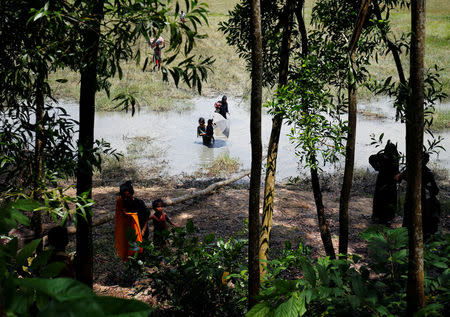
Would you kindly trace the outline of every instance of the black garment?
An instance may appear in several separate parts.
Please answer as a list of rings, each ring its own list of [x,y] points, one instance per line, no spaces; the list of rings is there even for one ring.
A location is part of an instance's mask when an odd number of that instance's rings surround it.
[[[226,119],[227,119],[228,107],[228,103],[225,101],[220,101],[220,105],[221,104],[219,108],[219,114],[220,114]]]
[[[203,136],[203,144],[206,145],[211,145],[211,142],[214,142],[214,129],[212,125],[208,125],[206,128],[206,135]]]
[[[438,226],[440,221],[441,210],[441,206],[439,201],[436,197],[439,191],[439,189],[435,180],[433,172],[425,165],[422,166],[422,175],[421,198],[422,220],[423,234],[425,241],[433,234],[438,230]],[[403,220],[403,226],[406,227],[408,226],[408,218],[405,213]],[[406,179],[406,170],[400,174],[400,180]]]
[[[439,189],[436,183],[433,172],[426,166],[423,166],[422,171],[422,197],[421,201],[422,211],[423,235],[425,240],[427,239],[438,230],[438,226],[440,219],[441,208],[440,203],[436,196],[438,195]]]
[[[149,219],[150,213],[149,209],[146,206],[143,200],[136,198],[135,198],[131,201],[127,201],[126,200],[125,205],[127,212],[137,212],[139,221],[139,225],[141,229],[141,231]],[[142,232],[143,239],[148,240],[149,234],[148,225],[143,232],[142,230]]]
[[[372,218],[374,222],[385,224],[394,218],[397,205],[397,193],[395,177],[399,172],[398,156],[387,154],[384,151],[370,156],[369,158],[369,162],[372,166],[378,172],[373,200],[373,209]]]

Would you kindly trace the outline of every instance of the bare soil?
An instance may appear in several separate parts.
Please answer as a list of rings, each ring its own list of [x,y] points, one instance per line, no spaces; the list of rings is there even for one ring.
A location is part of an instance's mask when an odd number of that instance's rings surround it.
[[[190,218],[203,235],[213,233],[218,237],[225,238],[242,234],[244,226],[244,221],[248,215],[248,185],[242,184],[222,188],[210,194],[174,206],[166,207],[166,212],[175,223],[183,227]],[[305,190],[293,185],[281,185],[276,188],[273,226],[270,241],[271,252],[275,253],[283,248],[286,241],[290,241],[293,247],[302,242],[312,247],[312,256],[325,256],[318,227],[317,216],[312,192]],[[114,248],[114,220],[94,228],[94,289],[98,294],[142,300],[150,304],[155,304],[155,299],[140,290],[138,281],[133,285],[127,285],[122,282],[125,270],[125,264],[116,256]],[[360,238],[359,234],[371,225],[372,199],[368,194],[359,193],[352,196],[349,207],[350,228],[349,233],[349,253],[359,254],[364,259],[367,254],[367,244]],[[165,182],[164,184],[141,187],[135,184],[135,196],[144,200],[148,205],[156,198],[173,198],[205,188],[206,186],[196,182],[172,183]],[[118,186],[113,187],[94,187],[93,192],[93,198],[96,203],[94,207],[94,217],[100,217],[115,212],[115,202],[118,192]],[[327,219],[332,233],[334,248],[338,249],[339,220],[338,222],[339,196],[336,191],[324,191],[323,196]],[[443,214],[442,227],[444,231],[450,232],[450,218],[448,214]],[[391,227],[400,227],[402,220],[401,216],[397,216],[392,222]],[[448,185],[444,189],[448,195]]]

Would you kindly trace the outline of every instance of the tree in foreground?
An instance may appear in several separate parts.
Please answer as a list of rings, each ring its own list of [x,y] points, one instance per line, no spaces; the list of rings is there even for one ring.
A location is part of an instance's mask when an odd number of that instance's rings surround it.
[[[252,0],[252,68],[251,75],[252,81],[250,126],[252,155],[251,172],[249,199],[249,232],[248,265],[249,276],[248,285],[248,307],[250,308],[256,304],[256,297],[259,293],[260,281],[259,254],[259,232],[260,222],[259,215],[261,178],[262,156],[261,125],[262,87],[262,42],[260,0]]]
[[[406,157],[407,187],[405,201],[405,214],[408,219],[409,245],[409,249],[407,299],[407,315],[412,315],[424,306],[424,271],[423,248],[422,216],[421,203],[423,134],[424,124],[424,68],[425,46],[425,1],[419,0],[413,0],[411,4],[411,26],[410,69],[410,98],[406,108]]]

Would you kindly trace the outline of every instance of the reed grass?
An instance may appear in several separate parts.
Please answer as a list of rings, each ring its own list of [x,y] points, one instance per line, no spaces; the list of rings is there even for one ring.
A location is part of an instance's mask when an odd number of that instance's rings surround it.
[[[208,76],[208,82],[203,84],[202,94],[208,96],[215,96],[223,94],[247,98],[250,92],[250,77],[244,61],[237,56],[234,47],[227,46],[225,37],[218,29],[218,24],[226,19],[229,12],[239,0],[220,1],[216,0],[204,0],[209,6],[209,25],[205,25],[199,28],[200,33],[206,34],[207,38],[198,42],[194,50],[195,55],[212,56],[216,59],[212,71]],[[111,97],[123,92],[134,93],[139,106],[148,108],[156,111],[184,111],[193,105],[187,101],[198,95],[196,91],[181,83],[178,89],[172,81],[168,83],[162,81],[162,73],[156,72],[142,71],[144,56],[152,56],[151,48],[142,40],[138,45],[142,51],[141,64],[136,66],[135,62],[127,62],[123,64],[123,80],[116,78],[111,79]],[[435,63],[440,67],[446,67],[441,74],[441,79],[446,93],[450,95],[450,74],[449,70],[450,58],[448,51],[450,40],[450,2],[446,0],[428,0],[427,5],[426,67],[433,67]],[[49,82],[55,90],[55,96],[60,99],[79,100],[79,74],[64,70],[60,70],[50,76]],[[378,79],[382,79],[390,76],[397,77],[395,66],[392,56],[380,56],[378,63],[373,62],[368,69],[372,76]],[[391,16],[393,31],[397,34],[410,31],[410,13],[405,9],[395,11]],[[97,97],[97,109],[104,110],[121,110],[115,108],[115,103],[107,97],[102,91]],[[306,21],[310,21],[311,11],[314,0],[306,0],[304,12]],[[361,87],[358,98],[371,99],[372,95],[365,89]],[[409,56],[404,56],[403,64],[408,75]],[[68,83],[62,84],[55,82],[59,78],[68,78]],[[269,90],[264,93],[267,98],[272,91]],[[163,57],[167,54],[163,48]],[[439,115],[436,120],[441,120]]]

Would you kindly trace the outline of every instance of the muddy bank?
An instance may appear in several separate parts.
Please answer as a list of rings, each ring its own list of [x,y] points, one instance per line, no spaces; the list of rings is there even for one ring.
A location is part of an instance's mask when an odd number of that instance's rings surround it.
[[[168,214],[174,222],[181,226],[191,219],[199,229],[201,235],[213,233],[218,237],[226,238],[242,234],[244,227],[244,221],[248,215],[248,183],[242,182],[219,189],[208,195],[166,208]],[[276,190],[273,228],[270,243],[271,253],[277,253],[288,240],[295,247],[300,241],[311,246],[313,256],[324,256],[322,243],[318,229],[317,216],[312,193],[306,180],[293,185],[289,184],[278,185]],[[115,254],[114,245],[114,220],[93,229],[94,249],[94,289],[98,294],[140,299],[152,305],[156,300],[140,289],[138,284],[126,285],[123,281],[127,279],[125,266]],[[360,233],[372,225],[371,221],[372,201],[370,190],[375,182],[374,174],[358,181],[355,185],[349,208],[350,219],[349,242],[349,252],[358,254],[365,258],[367,254],[367,244],[359,237]],[[135,195],[148,203],[157,198],[175,198],[204,188],[216,180],[199,180],[178,178],[151,185],[135,184]],[[335,178],[322,179],[324,190],[324,202],[335,248],[337,249],[339,225],[338,219],[339,197],[339,185]],[[94,218],[114,213],[115,202],[118,192],[118,186],[98,186],[93,189],[93,197],[96,202],[94,209]],[[440,200],[449,200],[449,183],[439,180],[441,189]],[[448,212],[442,216],[442,229],[450,233],[450,218]],[[402,216],[397,216],[392,223],[393,227],[401,226]]]

